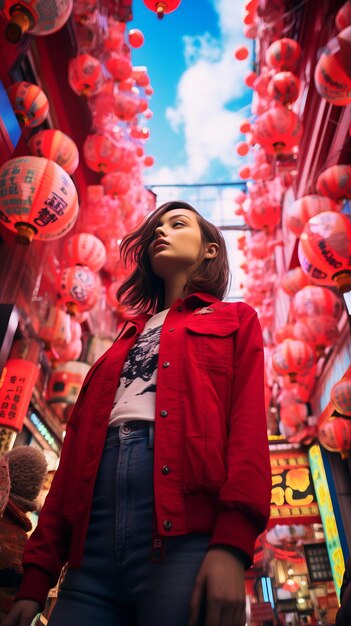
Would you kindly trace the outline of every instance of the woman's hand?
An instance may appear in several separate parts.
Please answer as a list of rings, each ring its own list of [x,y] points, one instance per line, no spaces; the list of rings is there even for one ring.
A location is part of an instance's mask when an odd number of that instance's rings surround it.
[[[17,601],[1,623],[1,626],[29,626],[40,610],[40,604],[36,601],[23,599]]]
[[[190,603],[190,615],[189,626],[197,626],[202,600],[205,596],[206,606],[206,615],[205,626],[244,626],[246,622],[245,602],[244,566],[240,560],[225,549],[212,548],[205,556],[196,579]]]

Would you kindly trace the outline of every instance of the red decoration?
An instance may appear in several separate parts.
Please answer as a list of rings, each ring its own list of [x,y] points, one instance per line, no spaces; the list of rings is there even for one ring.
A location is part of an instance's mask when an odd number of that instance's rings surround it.
[[[128,37],[130,45],[134,48],[138,48],[142,46],[144,42],[144,37],[142,32],[138,29],[131,29],[128,33]]]
[[[264,198],[260,200],[255,200],[252,204],[245,217],[245,222],[246,220],[253,229],[263,229],[270,232],[279,224],[281,217],[281,209],[280,205]]]
[[[93,308],[97,301],[100,287],[98,276],[91,270],[88,267],[75,265],[77,266],[65,268],[61,273],[59,277],[58,287],[59,297],[62,302],[66,304],[67,312],[73,316],[78,312],[88,311]]]
[[[250,167],[246,166],[241,166],[238,170],[238,174],[240,178],[244,180],[250,178],[251,171]]]
[[[292,593],[296,593],[299,589],[300,591],[300,586],[298,582],[292,579],[287,579],[285,583],[282,585],[282,589],[286,591],[288,591]]]
[[[338,413],[339,413],[345,416],[351,417],[351,378],[343,378],[336,383],[332,388],[330,394],[330,398]]]
[[[275,347],[272,354],[272,364],[275,371],[282,376],[288,374],[291,380],[295,382],[297,374],[305,371],[313,365],[314,361],[314,352],[310,345],[304,341],[300,341],[295,339],[286,339]]]
[[[236,151],[239,156],[245,156],[248,154],[249,150],[249,146],[247,143],[243,142],[242,142],[236,145]]]
[[[343,311],[343,305],[340,297],[329,288],[315,285],[307,285],[298,291],[295,295],[293,301],[293,310],[295,317],[298,317],[312,315],[325,315],[333,318],[339,320]]]
[[[32,0],[28,2],[24,0],[4,0],[1,4],[1,13],[9,22],[6,28],[5,33],[7,40],[12,43],[18,42],[23,34],[28,31],[30,33],[36,35],[49,35],[59,30],[67,21],[70,15],[72,8],[73,0]]]
[[[251,130],[251,123],[248,121],[250,120],[243,120],[239,127],[240,132],[243,133],[249,133]]]
[[[351,263],[350,259],[351,239],[351,222],[344,214],[327,211],[319,214],[311,218],[304,227],[299,240],[298,253],[301,266],[304,272],[310,276],[315,283],[323,285],[337,286],[342,291],[347,291],[351,284]]]
[[[302,126],[297,115],[292,111],[283,106],[278,105],[262,114],[256,121],[253,128],[253,140],[261,145],[264,150],[270,154],[290,154],[299,143],[302,135]]]
[[[129,78],[132,74],[132,67],[130,58],[129,54],[124,52],[120,53],[121,52],[110,51],[105,58],[105,63],[106,67],[112,76],[114,80],[119,81],[124,81]]]
[[[284,291],[290,296],[292,296],[305,286],[310,284],[311,282],[310,278],[305,273],[300,266],[292,269],[287,272],[281,281],[281,285]]]
[[[257,78],[257,74],[253,71],[250,71],[246,73],[244,77],[244,82],[248,87],[253,88],[254,83]]]
[[[21,431],[24,419],[26,415],[35,384],[37,380],[39,372],[39,367],[34,363],[23,359],[13,358],[9,358],[2,371],[0,386],[0,427],[10,428],[16,431]]]
[[[86,164],[93,170],[103,174],[112,172],[116,170],[123,171],[128,171],[137,164],[137,157],[135,153],[135,148],[128,142],[122,139],[111,140],[106,135],[99,134],[88,135],[83,146],[83,152]]]
[[[293,328],[293,324],[287,324],[283,326],[276,329],[275,330],[273,334],[274,341],[276,344],[280,343],[286,339],[293,339],[294,337]]]
[[[161,19],[165,16],[164,15],[172,12],[178,8],[182,0],[144,0],[145,6],[156,13],[158,18]]]
[[[49,110],[49,105],[48,100],[44,92],[38,85],[23,81],[12,84],[8,90],[8,96],[13,108],[18,121],[21,125],[31,128],[35,127],[43,123],[47,117]]]
[[[308,315],[300,316],[294,325],[294,334],[295,338],[307,342],[315,347],[318,357],[323,356],[325,351],[325,348],[336,344],[340,334],[337,321],[335,318],[324,315]]]
[[[68,361],[52,371],[49,381],[47,391],[47,399],[50,404],[62,403],[67,404],[72,404],[76,401],[85,377],[90,368],[90,367],[87,363],[75,361]]]
[[[328,197],[316,195],[308,195],[296,200],[287,207],[284,213],[286,225],[289,230],[299,237],[307,221],[312,217],[324,211],[339,211],[341,207]]]
[[[67,344],[71,339],[70,318],[67,313],[57,306],[51,306],[53,307],[48,307],[44,318],[40,320],[40,324],[38,333],[40,338],[44,340],[47,348],[53,343],[60,344]]]
[[[316,191],[323,196],[327,196],[338,202],[343,199],[351,199],[351,165],[334,165],[323,171],[318,177],[316,185]]]
[[[130,190],[131,181],[127,174],[123,172],[113,172],[106,175],[101,179],[101,183],[103,186],[105,194],[106,194],[114,198],[125,194]]]
[[[68,81],[73,91],[78,95],[92,96],[100,91],[104,83],[103,66],[97,58],[89,54],[83,53],[70,60],[68,68]]]
[[[4,163],[0,169],[0,184],[2,191],[2,195],[0,199],[0,220],[5,227],[17,233],[17,240],[21,243],[28,244],[34,238],[46,241],[59,238],[68,232],[73,226],[76,220],[79,208],[76,188],[72,180],[66,172],[56,163],[43,157],[26,156],[12,159]],[[34,190],[28,197],[29,189]],[[12,201],[16,199],[16,205]]]
[[[326,100],[336,106],[345,106],[351,102],[351,77],[350,66],[351,44],[351,26],[348,27],[342,31],[324,48],[316,66],[314,78],[317,91]]]
[[[335,20],[336,27],[340,31],[346,28],[351,25],[351,0],[347,0],[342,6],[337,13]]]
[[[343,418],[335,418],[331,417],[330,419],[322,424],[318,430],[318,437],[319,441],[323,447],[332,452],[339,452],[344,460],[349,457],[349,453],[351,446],[351,421]]]
[[[138,97],[133,91],[120,91],[115,94],[114,100],[115,102],[115,110],[117,115],[120,120],[125,121],[131,121],[139,112],[140,99]]]
[[[144,164],[146,167],[150,167],[154,165],[154,158],[152,156],[148,155],[144,157]]]
[[[41,157],[45,157],[54,161],[64,169],[68,174],[72,175],[76,169],[79,163],[79,157],[78,148],[71,138],[66,135],[59,130],[50,129],[40,131],[31,137],[28,143],[28,147],[33,155]]]
[[[268,96],[284,105],[296,101],[299,95],[300,87],[300,82],[297,76],[295,76],[291,71],[284,71],[276,74],[271,78],[268,87]]]
[[[247,47],[245,46],[237,46],[234,50],[234,55],[237,60],[243,60],[247,59],[249,55],[249,51]]]
[[[266,61],[268,66],[276,70],[281,71],[283,70],[294,71],[301,57],[301,47],[295,40],[287,38],[283,38],[273,42],[269,47],[266,53]]]
[[[145,66],[134,66],[132,71],[132,75],[135,82],[138,87],[145,87],[149,85],[150,81],[147,71],[147,67]]]
[[[281,405],[279,411],[280,415],[280,419],[284,425],[289,427],[294,428],[303,424],[306,420],[308,416],[308,411],[307,406],[305,403],[294,401],[290,403],[285,405]]]
[[[104,244],[95,236],[89,233],[78,233],[68,238],[64,243],[64,255],[68,265],[84,265],[94,272],[99,271],[103,266],[106,260],[106,252]]]

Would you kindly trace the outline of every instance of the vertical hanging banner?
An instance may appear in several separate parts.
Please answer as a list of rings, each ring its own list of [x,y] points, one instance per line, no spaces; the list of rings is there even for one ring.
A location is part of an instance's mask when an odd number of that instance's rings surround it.
[[[321,520],[311,474],[307,455],[303,452],[297,449],[291,448],[286,448],[288,449],[271,452],[270,457],[272,477],[271,513],[268,528],[278,524],[302,524],[319,523]]]
[[[332,502],[322,456],[319,445],[315,443],[309,450],[309,457],[311,470],[320,512],[322,520],[327,548],[333,577],[337,594],[339,598],[345,564]]]
[[[39,368],[35,363],[23,359],[9,358],[3,369],[0,381],[0,428],[8,427],[15,431],[21,431],[24,419],[29,406],[34,386],[38,378]]]

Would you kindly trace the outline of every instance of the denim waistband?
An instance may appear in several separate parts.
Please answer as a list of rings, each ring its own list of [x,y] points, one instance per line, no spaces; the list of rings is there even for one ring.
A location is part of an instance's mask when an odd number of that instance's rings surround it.
[[[149,420],[132,420],[121,423],[120,425],[113,427],[108,427],[105,446],[111,444],[111,443],[129,439],[140,438],[148,438],[148,443],[149,447],[153,447],[154,443],[154,422]]]

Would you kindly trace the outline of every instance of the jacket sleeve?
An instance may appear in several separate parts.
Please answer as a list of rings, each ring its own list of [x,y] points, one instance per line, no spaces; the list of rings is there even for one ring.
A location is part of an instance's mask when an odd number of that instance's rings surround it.
[[[245,303],[238,303],[240,326],[235,335],[234,370],[234,382],[229,427],[227,457],[227,479],[219,494],[217,515],[210,545],[226,545],[243,551],[246,556],[246,567],[251,566],[253,559],[254,546],[257,536],[265,530],[269,517],[271,493],[271,479],[264,393],[264,358],[261,328],[255,310]]]
[[[38,525],[28,540],[23,557],[23,578],[15,600],[29,599],[38,601],[42,607],[45,606],[48,591],[56,584],[63,565],[66,561],[69,542],[69,532],[62,515],[62,494],[67,480],[65,468],[67,459],[73,454],[75,432],[70,422],[67,426],[65,439],[62,449],[59,465],[54,477],[51,487],[39,516]]]

